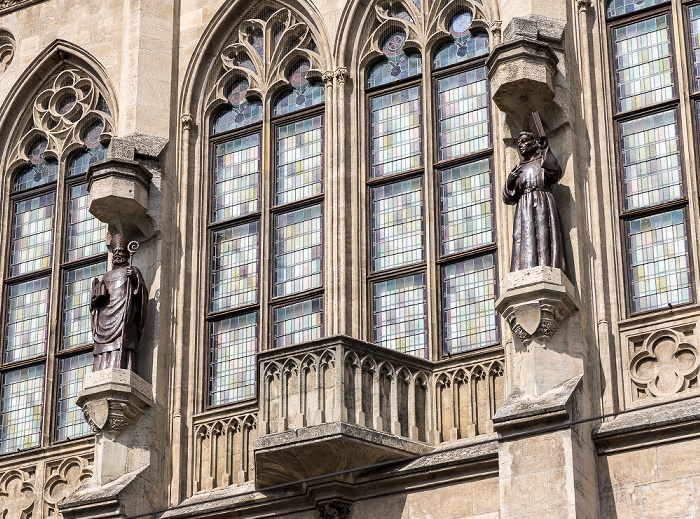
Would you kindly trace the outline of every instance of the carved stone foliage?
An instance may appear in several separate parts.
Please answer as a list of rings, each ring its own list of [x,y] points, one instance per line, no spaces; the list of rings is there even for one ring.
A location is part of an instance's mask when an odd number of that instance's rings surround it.
[[[257,438],[257,417],[252,414],[246,414],[225,419],[221,419],[195,425],[194,492],[205,491],[228,486],[234,484],[241,484],[254,479],[253,441]]]
[[[44,138],[49,142],[44,154],[44,158],[59,159],[76,150],[86,148],[85,141],[88,131],[101,124],[102,130],[99,141],[106,144],[111,138],[114,128],[112,115],[100,87],[92,77],[77,68],[70,67],[61,71],[45,84],[34,100],[31,119],[28,123],[15,148],[12,163],[19,161],[26,164],[30,163],[29,150],[38,138]]]
[[[319,503],[317,506],[321,519],[350,519],[352,510],[352,503],[340,500],[334,500],[329,502]]]
[[[0,74],[2,74],[10,64],[12,62],[15,52],[16,44],[14,36],[8,30],[0,30]]]
[[[55,519],[62,517],[58,510],[58,506],[80,486],[88,482],[93,474],[93,467],[90,459],[78,457],[71,457],[59,462],[47,465],[46,481],[44,485],[44,494],[45,510],[44,517]]]
[[[29,519],[33,517],[33,513],[35,496],[35,480],[34,467],[29,468],[13,469],[0,475],[0,519]]]
[[[683,331],[668,329],[654,332],[646,338],[639,349],[632,358],[630,364],[630,373],[633,384],[647,396],[656,397],[671,395],[688,389],[697,385],[698,368],[700,367],[700,356],[695,345],[691,343]]]
[[[386,38],[398,30],[402,30],[406,36],[404,49],[417,49],[425,56],[425,50],[438,40],[450,38],[449,28],[453,17],[468,10],[473,16],[469,29],[472,32],[482,31],[490,34],[488,13],[484,13],[484,8],[468,0],[443,0],[439,1],[415,0],[381,0],[375,4],[373,13],[374,21],[366,24],[370,31],[365,39],[366,43],[362,53],[362,63],[366,63],[375,58],[383,56],[381,49]]]
[[[248,85],[246,97],[251,98],[263,99],[266,93],[290,84],[288,75],[293,65],[303,60],[311,64],[306,76],[307,80],[321,80],[323,72],[320,57],[311,27],[302,21],[294,12],[287,8],[278,8],[266,2],[261,2],[259,6],[254,9],[246,20],[241,23],[234,32],[231,43],[224,48],[220,55],[222,66],[210,98],[210,103],[226,101],[231,85],[241,80],[247,81]]]

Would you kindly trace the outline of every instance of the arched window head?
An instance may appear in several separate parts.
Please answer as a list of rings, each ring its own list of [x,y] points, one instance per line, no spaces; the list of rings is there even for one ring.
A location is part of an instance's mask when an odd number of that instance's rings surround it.
[[[467,11],[453,17],[451,22],[449,31],[454,40],[441,46],[434,58],[432,66],[436,69],[452,65],[479,57],[489,53],[489,39],[488,34],[484,32],[480,32],[473,34],[468,30],[473,18],[472,13]]]
[[[57,161],[47,160],[43,157],[48,145],[47,139],[41,137],[36,139],[26,152],[32,164],[20,172],[14,181],[13,192],[17,192],[47,184],[56,180],[58,169]]]
[[[248,80],[242,79],[233,83],[228,90],[226,96],[231,106],[225,108],[215,117],[213,122],[212,133],[215,134],[239,128],[262,121],[263,110],[261,101],[255,100],[248,101],[245,96],[249,86]]]
[[[97,162],[105,159],[107,154],[107,146],[100,141],[100,137],[104,130],[104,123],[98,120],[93,123],[89,124],[83,132],[82,137],[83,142],[87,149],[73,156],[69,164],[68,171],[69,177],[86,173],[88,168],[91,163]]]
[[[310,62],[303,60],[296,64],[292,69],[288,79],[292,88],[292,92],[286,92],[280,95],[277,100],[274,107],[274,115],[282,115],[323,103],[325,99],[325,94],[324,85],[319,82],[310,83],[307,79],[307,75],[310,69]]]
[[[381,49],[386,58],[374,66],[369,73],[368,82],[368,87],[370,88],[405,79],[420,74],[422,61],[420,54],[414,51],[410,51],[404,52],[404,45],[406,41],[406,33],[401,30],[396,30],[384,39]]]

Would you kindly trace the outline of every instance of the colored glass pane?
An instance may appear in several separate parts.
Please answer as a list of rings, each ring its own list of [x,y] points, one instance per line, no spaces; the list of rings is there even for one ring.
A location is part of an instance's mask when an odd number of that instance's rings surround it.
[[[14,452],[18,449],[26,449],[38,446],[40,441],[41,414],[44,390],[44,364],[6,372],[3,377],[2,392],[2,407],[0,417],[0,453]]]
[[[216,312],[227,309],[253,304],[257,302],[258,293],[259,225],[257,221],[213,233],[212,311]]]
[[[321,204],[286,213],[276,217],[276,262],[275,295],[282,296],[300,292],[322,286],[322,237],[323,233]]]
[[[89,211],[89,202],[88,183],[70,187],[70,205],[68,219],[68,241],[66,253],[68,262],[108,252],[105,244],[107,225],[94,217]]]
[[[656,205],[681,198],[682,194],[682,186],[677,119],[675,109],[638,118],[621,124],[620,128],[622,143],[622,155],[625,189],[625,209],[629,210]]]
[[[257,313],[250,313],[211,323],[212,342],[211,354],[210,405],[218,405],[255,397],[257,339]]]
[[[439,155],[439,160],[447,160],[481,151],[490,147],[489,98],[487,72],[485,67],[463,72],[438,81]]]
[[[58,396],[57,431],[57,441],[82,436],[90,433],[90,427],[84,418],[82,410],[76,403],[78,392],[82,389],[85,376],[92,372],[93,358],[92,352],[88,352],[70,357],[60,359],[60,366]]]
[[[276,182],[277,204],[285,204],[323,193],[323,116],[317,116],[312,118],[282,126],[277,128],[277,175]]]
[[[309,341],[323,337],[323,299],[320,297],[314,299],[293,304],[283,307],[275,309],[275,336],[274,343],[275,347],[279,347],[291,345]]]
[[[9,288],[9,302],[7,326],[7,337],[4,362],[9,363],[24,360],[43,355],[46,349],[48,325],[49,287],[49,278],[46,277],[13,285]]]
[[[664,15],[633,23],[614,30],[615,68],[619,103],[618,107],[621,112],[644,107],[672,99],[674,95],[673,74],[670,50],[668,15]]]
[[[696,5],[689,9],[690,29],[692,51],[693,63],[693,76],[695,79],[695,91],[700,90],[700,6]]]
[[[610,18],[630,13],[656,5],[667,3],[669,0],[610,0],[607,5],[606,16]]]
[[[489,53],[489,38],[487,33],[483,32],[473,34],[468,30],[472,20],[472,13],[466,12],[453,17],[449,32],[453,36],[454,40],[441,46],[434,58],[433,63],[433,68],[436,69],[451,65],[472,59]]]
[[[422,166],[422,154],[421,107],[419,86],[373,98],[371,104],[372,142],[371,146],[372,156],[372,178],[377,178],[417,168]]]
[[[421,73],[422,61],[420,54],[412,51],[404,53],[403,48],[406,38],[406,34],[402,31],[397,31],[386,39],[383,44],[381,49],[386,58],[375,65],[370,71],[368,77],[368,87],[373,87],[382,85],[408,78],[417,75]]]
[[[448,255],[479,248],[494,242],[493,223],[493,197],[491,179],[490,159],[485,159],[480,161],[455,167],[440,172],[441,218],[442,240],[442,255]]]
[[[627,222],[629,245],[631,284],[633,300],[632,305],[633,312],[640,312],[691,301],[690,267],[687,238],[687,231],[684,211],[679,209],[633,220]]]
[[[493,254],[483,256],[448,265],[443,268],[445,345],[446,351],[454,354],[498,343],[497,314],[495,308],[495,258]]]
[[[105,128],[101,121],[90,126],[84,134],[83,141],[87,148],[87,150],[79,153],[78,155],[74,156],[69,165],[68,172],[69,176],[87,173],[88,168],[90,164],[106,159],[107,153],[107,147],[100,143],[99,138]]]
[[[243,127],[261,121],[263,112],[262,102],[258,100],[247,100],[245,96],[249,87],[249,83],[244,79],[233,84],[227,92],[227,98],[231,106],[224,109],[214,118],[212,129],[212,133],[215,134]]]
[[[32,165],[18,174],[14,181],[13,191],[16,192],[50,183],[56,180],[58,172],[58,162],[51,160],[47,161],[42,157],[48,145],[48,141],[44,139],[39,139],[32,147],[29,153],[29,158]]]
[[[312,106],[323,103],[325,99],[325,91],[323,83],[317,82],[309,83],[306,78],[307,74],[310,69],[310,65],[308,61],[303,61],[291,71],[289,81],[292,87],[292,91],[281,94],[278,98],[274,106],[274,115],[281,115],[289,113]]]
[[[216,145],[215,152],[214,221],[221,221],[245,215],[257,211],[258,205],[260,174],[260,134],[255,134]]]
[[[421,178],[414,178],[400,182],[379,187],[372,189],[373,223],[373,270],[381,270],[423,261],[423,243],[424,237],[423,218],[422,183]]]
[[[91,329],[90,305],[92,281],[95,277],[100,276],[106,272],[107,268],[106,261],[97,264],[77,268],[66,271],[62,349],[66,350],[91,344],[93,340]]]
[[[374,342],[384,347],[423,358],[427,358],[427,335],[425,274],[417,274],[401,278],[381,282],[374,285],[373,301],[374,315]]]
[[[50,267],[52,252],[53,228],[55,197],[56,193],[52,192],[16,202],[14,228],[12,245],[11,276],[22,274]]]

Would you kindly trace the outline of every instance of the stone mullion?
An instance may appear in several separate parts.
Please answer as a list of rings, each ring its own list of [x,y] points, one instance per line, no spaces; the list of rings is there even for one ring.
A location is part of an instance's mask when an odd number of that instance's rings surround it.
[[[322,241],[323,247],[323,275],[324,297],[323,301],[324,313],[324,336],[337,334],[337,314],[341,304],[338,300],[338,281],[337,277],[339,258],[338,252],[342,239],[337,231],[338,217],[337,206],[337,192],[339,179],[335,148],[330,144],[336,142],[335,138],[337,134],[336,119],[337,108],[334,96],[334,74],[330,71],[323,74],[323,79],[325,86],[325,102],[323,144],[324,155],[323,160],[323,189],[325,202],[324,207],[324,233]]]
[[[258,351],[264,351],[274,347],[271,330],[273,320],[270,300],[273,294],[274,286],[274,277],[273,273],[275,257],[274,242],[275,238],[274,217],[269,210],[275,203],[271,201],[274,196],[274,179],[276,173],[273,169],[273,156],[275,148],[274,134],[271,122],[272,102],[269,92],[263,100],[263,123],[260,132],[261,138],[260,188],[259,195],[260,225],[259,256],[260,260],[259,279],[259,314],[258,319],[259,325],[258,334],[259,340]]]

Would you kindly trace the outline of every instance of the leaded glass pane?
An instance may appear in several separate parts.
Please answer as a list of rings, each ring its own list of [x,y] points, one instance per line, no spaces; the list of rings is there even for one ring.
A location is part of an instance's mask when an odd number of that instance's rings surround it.
[[[377,283],[374,286],[373,306],[374,310],[374,342],[390,349],[424,358],[427,358],[426,286],[424,273],[409,276]]]
[[[276,217],[276,265],[275,296],[282,296],[300,292],[319,287],[322,283],[322,237],[323,233],[321,205],[316,205],[280,215]]]
[[[72,261],[107,252],[106,241],[107,225],[94,217],[89,211],[89,202],[88,183],[70,187],[70,205],[68,227],[67,261]]]
[[[69,176],[87,173],[88,168],[90,164],[106,159],[107,153],[107,147],[100,143],[99,138],[105,128],[102,122],[97,122],[89,127],[84,136],[83,141],[88,149],[74,157],[71,161],[68,170]]]
[[[397,31],[386,39],[382,46],[382,51],[386,57],[386,59],[378,63],[370,70],[368,78],[368,88],[386,84],[408,78],[417,75],[421,73],[422,62],[420,54],[411,51],[404,53],[403,48],[406,38],[406,34],[402,31]]]
[[[691,42],[693,61],[693,67],[695,82],[695,91],[700,90],[700,6],[697,5],[689,8]]]
[[[414,178],[400,182],[379,187],[372,189],[373,221],[373,271],[398,267],[409,264],[423,261],[423,215],[422,182],[420,178]]]
[[[656,205],[682,198],[682,185],[678,135],[677,118],[675,110],[667,111],[638,118],[621,124],[622,156],[625,187],[625,210],[631,210]]]
[[[39,356],[44,354],[46,350],[48,323],[49,285],[49,277],[46,277],[13,285],[9,288],[9,302],[7,328],[7,338],[5,354],[5,363],[9,363]]]
[[[58,163],[53,160],[48,161],[43,158],[43,154],[48,146],[48,141],[45,139],[39,139],[33,146],[29,153],[29,158],[32,165],[18,174],[14,181],[13,191],[15,192],[39,186],[55,181],[58,173]]]
[[[263,112],[262,102],[258,100],[247,100],[245,96],[249,86],[248,80],[242,80],[233,84],[228,91],[227,98],[231,106],[219,112],[213,122],[212,129],[212,133],[215,134],[243,127],[261,121]]]
[[[274,115],[281,115],[319,104],[324,102],[325,91],[323,83],[318,82],[314,83],[309,83],[306,78],[310,65],[308,61],[303,61],[293,69],[289,78],[288,78],[293,90],[278,97],[274,107]]]
[[[610,0],[608,4],[607,3],[606,17],[610,18],[634,12],[651,6],[663,4],[668,2],[668,0]]]
[[[221,221],[249,214],[258,210],[258,205],[260,174],[260,137],[258,133],[216,145],[215,150],[215,177],[214,196],[215,200],[214,209],[214,221]]]
[[[253,312],[211,323],[212,340],[211,355],[210,405],[218,405],[255,397],[257,339],[257,313]]]
[[[444,307],[445,345],[446,351],[453,354],[491,345],[498,342],[497,316],[495,308],[495,259],[493,253],[485,256],[466,260],[445,266],[443,270],[445,309]]]
[[[38,446],[40,441],[41,414],[44,390],[44,364],[6,372],[3,377],[2,392],[2,407],[0,417],[0,453],[14,452],[18,449],[26,449]]]
[[[620,112],[636,109],[673,99],[674,95],[673,75],[670,49],[668,15],[663,15],[614,29],[615,51],[615,65]]]
[[[279,347],[291,345],[309,341],[323,337],[323,299],[320,297],[314,299],[293,304],[283,307],[275,309],[275,347]]]
[[[407,89],[373,98],[371,102],[372,144],[372,178],[377,178],[421,167],[422,163],[421,145],[422,147],[420,88],[416,86]]]
[[[630,269],[633,301],[632,302],[633,312],[638,312],[689,302],[691,297],[690,271],[685,214],[682,208],[667,212],[629,221],[627,227],[629,239]]]
[[[62,350],[66,350],[91,344],[93,340],[91,329],[90,303],[92,280],[106,272],[107,266],[106,262],[82,267],[66,271]]]
[[[440,47],[433,60],[433,68],[436,69],[454,64],[488,54],[489,52],[489,38],[487,33],[483,32],[473,34],[468,30],[472,20],[472,13],[466,12],[453,17],[449,31],[455,41],[447,43]]]
[[[90,428],[83,416],[82,409],[76,403],[78,392],[82,389],[85,376],[92,372],[93,354],[89,352],[61,359],[60,362],[57,426],[57,440],[79,437],[90,433]]]
[[[257,221],[219,231],[213,233],[212,311],[215,312],[256,303],[258,295],[257,288],[258,280],[259,240],[259,225]]]
[[[439,153],[439,160],[446,160],[474,153],[490,147],[489,99],[487,72],[485,66],[460,73],[438,81]]]
[[[15,210],[15,216],[12,249],[11,271],[9,275],[14,276],[50,267],[51,263],[55,197],[55,193],[51,192],[17,202]]]
[[[277,177],[276,182],[277,204],[284,204],[321,194],[323,189],[323,116],[318,116],[282,126],[277,128]]]
[[[492,190],[490,160],[485,159],[480,161],[455,167],[440,172],[441,187],[441,208],[442,254],[449,255],[478,248],[494,243],[493,226],[493,195]]]

